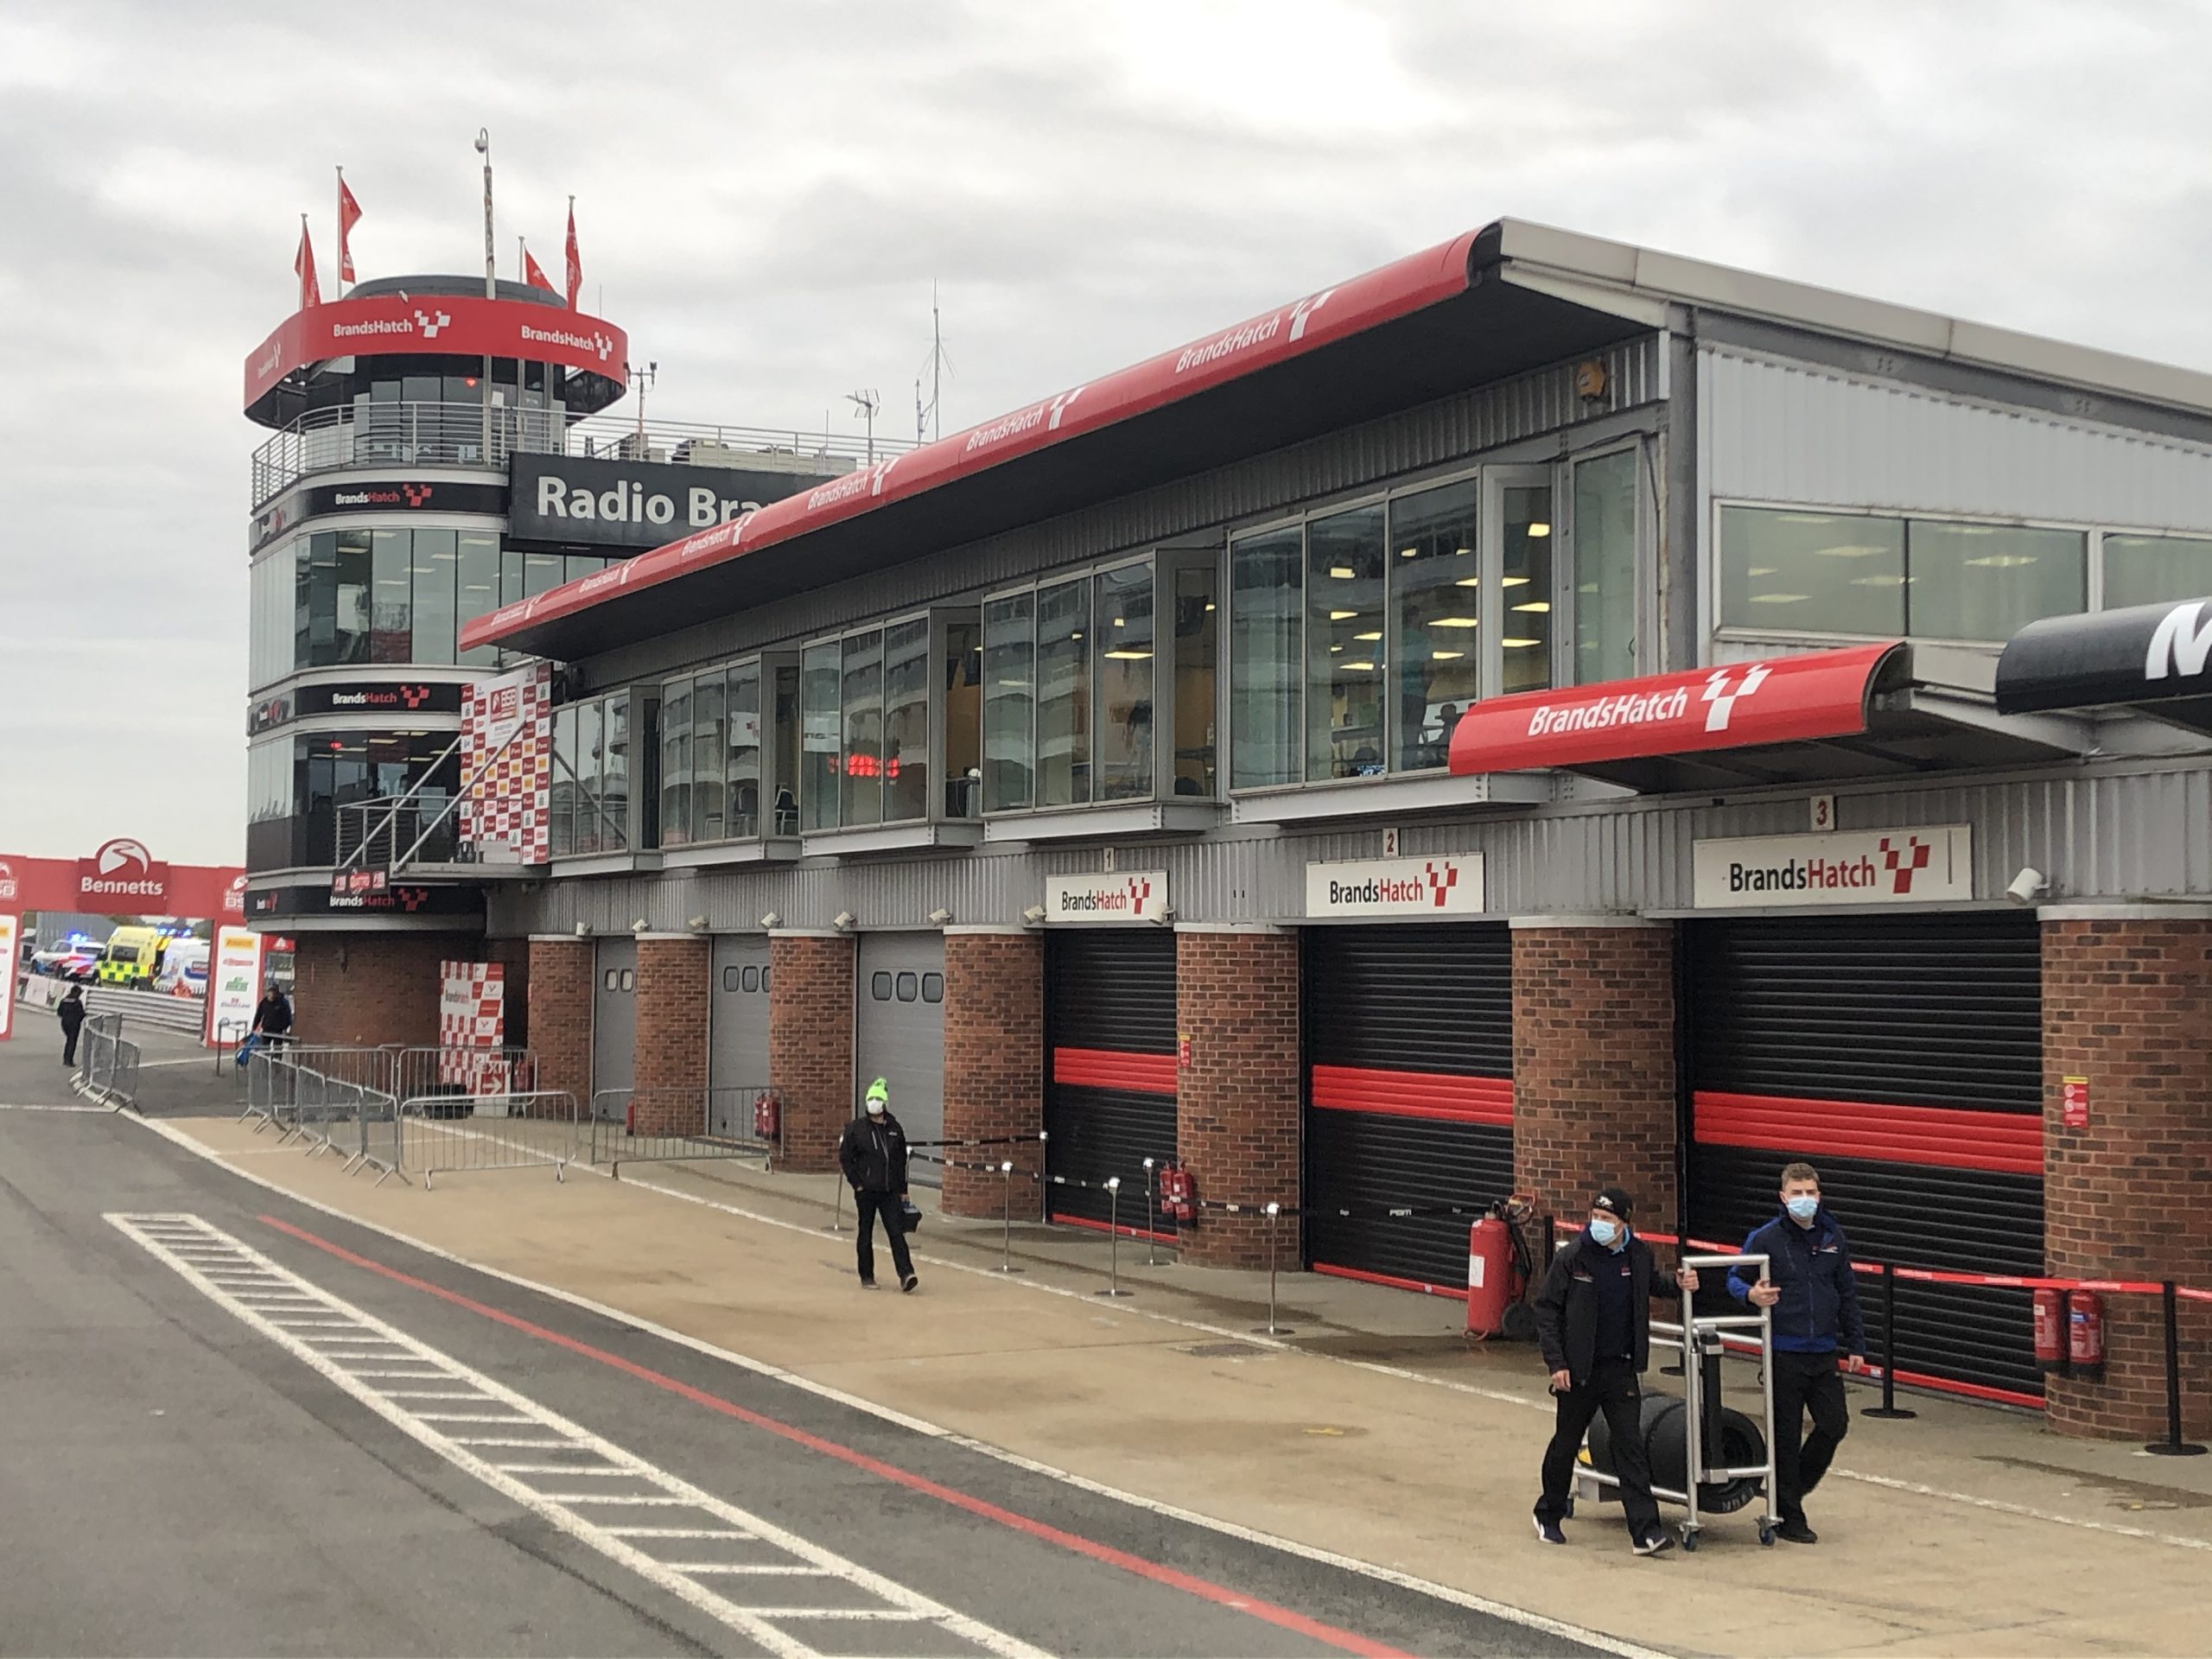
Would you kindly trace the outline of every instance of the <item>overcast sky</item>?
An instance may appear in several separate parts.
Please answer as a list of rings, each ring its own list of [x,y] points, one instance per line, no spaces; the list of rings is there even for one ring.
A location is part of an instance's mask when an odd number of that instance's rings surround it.
[[[370,11],[155,0],[141,4],[0,3],[0,853],[72,857],[126,834],[175,862],[243,858],[248,457],[263,435],[239,414],[242,361],[295,304],[291,259],[304,210],[333,290],[333,164],[341,164],[366,213],[354,237],[360,276],[481,268],[476,129],[493,132],[504,276],[519,232],[558,279],[565,196],[575,194],[587,292],[661,370],[648,410],[664,418],[856,428],[843,392],[880,387],[887,431],[909,432],[934,280],[944,290],[948,432],[1502,215],[1516,215],[2190,365],[2212,369],[2212,151],[2205,142],[2212,28],[2203,4],[1968,4],[1329,3],[1323,0],[931,0],[925,3],[465,4]]]

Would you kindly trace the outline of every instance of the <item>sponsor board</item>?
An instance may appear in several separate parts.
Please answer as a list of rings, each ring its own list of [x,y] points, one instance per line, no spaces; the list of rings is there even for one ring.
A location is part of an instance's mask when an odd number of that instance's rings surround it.
[[[1973,899],[1972,831],[1966,824],[1875,830],[1698,841],[1694,847],[1694,904],[1699,910],[1826,906],[1879,906],[1967,901]]]
[[[1164,871],[1135,871],[1049,878],[1046,885],[1045,906],[1047,922],[1077,924],[1142,924],[1170,906],[1168,874]]]
[[[154,859],[144,842],[130,838],[115,838],[103,844],[91,858],[79,860],[77,872],[78,908],[91,912],[163,913],[168,896],[169,866]]]
[[[263,938],[247,927],[224,926],[216,930],[209,962],[207,1025],[203,1038],[206,1046],[234,1046],[251,1027],[260,994]]]
[[[512,460],[509,540],[653,549],[688,534],[721,525],[822,481],[820,473],[516,453]]]
[[[337,513],[442,513],[501,516],[506,512],[507,493],[505,486],[449,480],[421,480],[410,479],[314,486],[298,488],[256,514],[249,543],[255,551],[306,521]]]
[[[0,1042],[11,1038],[21,929],[20,917],[13,914],[0,914]]]
[[[1376,916],[1420,917],[1480,913],[1485,907],[1484,860],[1478,853],[1450,855],[1308,863],[1306,868],[1306,915],[1312,918]]]

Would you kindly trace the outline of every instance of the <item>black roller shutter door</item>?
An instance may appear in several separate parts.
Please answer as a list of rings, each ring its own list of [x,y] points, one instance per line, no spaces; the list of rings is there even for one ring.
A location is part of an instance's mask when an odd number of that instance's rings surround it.
[[[1331,1215],[1337,1207],[1488,1204],[1510,1193],[1514,1181],[1510,1096],[1512,1066],[1510,934],[1503,923],[1314,927],[1304,931],[1303,1001],[1307,1069],[1306,1249],[1313,1268],[1413,1287],[1465,1294],[1468,1219],[1448,1217],[1387,1219]]]
[[[1047,1208],[1056,1217],[1103,1225],[1109,1217],[1109,1197],[1094,1185],[1117,1175],[1124,1184],[1118,1211],[1122,1226],[1140,1229],[1155,1224],[1145,1211],[1143,1159],[1162,1162],[1176,1155],[1176,950],[1172,931],[1150,928],[1053,931],[1046,938],[1048,1084],[1045,1101],[1048,1172],[1071,1183],[1048,1188]]]
[[[1695,1235],[1733,1243],[1774,1214],[1780,1166],[1800,1155],[1821,1169],[1825,1196],[1861,1261],[2005,1275],[2038,1275],[2044,1266],[2040,943],[2033,915],[1976,912],[1903,918],[1769,918],[1691,923],[1688,958],[1694,1114],[1692,1224]],[[2012,1395],[2040,1397],[2026,1291],[1900,1282],[1897,1297],[1899,1372]],[[1874,1358],[1884,1342],[1879,1279],[1863,1274],[1859,1282]]]

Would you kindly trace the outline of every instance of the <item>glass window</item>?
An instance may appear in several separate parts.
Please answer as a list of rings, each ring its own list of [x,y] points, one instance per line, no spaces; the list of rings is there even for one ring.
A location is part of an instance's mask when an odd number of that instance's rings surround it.
[[[602,850],[622,850],[628,843],[628,817],[631,776],[630,760],[631,700],[628,692],[611,696],[605,702],[603,751],[601,760],[600,826]]]
[[[561,554],[532,552],[526,555],[524,561],[524,596],[533,597],[561,585],[564,579],[564,560]]]
[[[460,533],[457,582],[456,632],[499,607],[500,553],[496,537],[484,532],[463,531]],[[499,656],[497,647],[478,646],[460,653],[459,659],[463,665],[495,665]]]
[[[1212,564],[1178,568],[1173,575],[1174,678],[1173,793],[1211,798],[1217,794],[1217,686],[1218,621],[1217,601],[1219,574]]]
[[[799,819],[796,792],[800,772],[800,670],[796,664],[784,664],[774,670],[774,719],[772,746],[774,766],[773,817],[769,833],[782,837],[798,834]]]
[[[381,529],[368,532],[372,543],[370,661],[381,664],[403,664],[412,660],[412,543],[410,532],[404,529]]]
[[[618,989],[618,973],[616,969],[607,969],[604,975],[604,988],[612,991]]]
[[[350,664],[369,661],[371,641],[370,596],[372,576],[371,539],[368,531],[356,530],[336,532],[333,591],[334,617],[334,662]]]
[[[883,818],[886,823],[921,819],[930,816],[929,620],[923,618],[890,626],[884,635]]]
[[[1258,787],[1296,782],[1300,771],[1302,528],[1294,526],[1237,541],[1231,548],[1230,674],[1231,783],[1234,788]]]
[[[625,969],[620,971],[620,989],[626,993],[634,991],[635,970],[628,969]]]
[[[724,772],[727,746],[725,677],[720,671],[696,677],[692,704],[692,748],[691,839],[696,842],[720,841],[727,835],[724,811]]]
[[[1090,582],[1078,579],[1037,591],[1036,701],[1037,805],[1050,806],[1086,804],[1090,799]]]
[[[764,965],[760,970],[760,989],[764,994],[771,990],[772,967]]]
[[[563,581],[575,582],[603,569],[609,560],[599,556],[569,554],[565,556],[563,563]]]
[[[1502,692],[1508,694],[1546,688],[1552,684],[1553,524],[1552,489],[1548,486],[1510,486],[1503,491],[1501,602]]]
[[[803,656],[801,696],[802,753],[800,776],[800,828],[806,832],[837,828],[839,823],[840,681],[841,658],[836,643],[808,647]]]
[[[1034,717],[1033,595],[1026,592],[991,600],[983,611],[983,810],[996,811],[1028,808],[1034,802],[1032,745]]]
[[[454,530],[419,529],[413,532],[413,661],[418,664],[450,664],[454,663],[457,537]]]
[[[1384,510],[1379,504],[1314,519],[1306,525],[1306,777],[1313,780],[1375,775],[1383,770],[1382,732]]]
[[[722,973],[722,988],[727,992],[737,992],[740,988],[740,969],[734,966],[726,966]]]
[[[499,603],[503,607],[525,597],[524,579],[524,555],[518,549],[502,549],[500,555],[500,592]]]
[[[2202,597],[2212,593],[2212,540],[2118,535],[2107,533],[2102,539],[2103,605],[2106,609]]]
[[[1896,638],[1904,634],[1904,527],[1902,520],[1865,516],[1728,506],[1721,513],[1721,620],[1725,626],[1757,629],[1831,632]]]
[[[1580,462],[1573,468],[1573,542],[1574,652],[1573,678],[1580,685],[1636,677],[1639,579],[1637,563],[1637,452],[1624,450]]]
[[[766,970],[755,966],[746,966],[741,976],[741,988],[747,993],[755,993],[764,988]]]
[[[956,819],[972,819],[981,814],[983,655],[982,623],[977,620],[947,623],[944,631],[944,726],[945,817]]]
[[[734,838],[752,838],[760,835],[760,666],[756,663],[730,670],[728,677],[728,742],[726,775],[728,834]]]
[[[896,976],[895,987],[896,999],[902,1002],[913,1002],[918,999],[918,976],[912,971],[901,971]]]
[[[1100,574],[1095,580],[1094,601],[1098,646],[1095,701],[1097,720],[1098,800],[1147,799],[1153,796],[1154,567],[1148,561]]]
[[[574,848],[577,854],[597,854],[608,845],[602,818],[604,727],[605,701],[595,700],[576,706],[576,731],[577,807]],[[619,839],[611,844],[619,849]]]
[[[841,646],[842,736],[841,821],[844,827],[875,824],[882,821],[884,639],[880,631],[846,638]]]
[[[2082,532],[1911,520],[1908,552],[1907,631],[1917,638],[2005,641],[2026,623],[2047,616],[2079,613],[2086,607],[2086,537]]]
[[[1446,765],[1452,728],[1479,695],[1480,588],[1478,531],[1478,484],[1471,480],[1396,499],[1390,505],[1390,578],[1394,593],[1392,649],[1398,701],[1393,765],[1401,771],[1434,768]]]
[[[577,709],[571,706],[553,711],[553,754],[548,791],[550,855],[555,858],[569,855],[575,850],[574,831],[578,794],[575,780],[577,757]]]
[[[892,1001],[893,988],[893,976],[889,972],[879,971],[873,975],[871,982],[871,995],[873,999],[880,1001]]]
[[[922,1001],[926,1003],[940,1003],[944,1001],[944,985],[943,974],[930,972],[922,975],[921,989]]]
[[[663,846],[685,845],[690,838],[692,738],[692,681],[688,679],[668,682],[664,690],[661,718],[662,774],[660,820]]]

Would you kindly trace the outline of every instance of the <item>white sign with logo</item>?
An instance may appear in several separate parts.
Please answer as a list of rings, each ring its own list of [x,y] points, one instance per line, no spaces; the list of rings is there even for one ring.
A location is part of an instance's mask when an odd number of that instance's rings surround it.
[[[1133,871],[1082,874],[1052,878],[1046,881],[1045,904],[1048,922],[1079,924],[1142,923],[1170,906],[1168,876],[1166,871]]]
[[[0,914],[0,1041],[7,1040],[12,1035],[12,1020],[19,953],[20,917],[11,914]]]
[[[1886,905],[1968,901],[1974,898],[1971,827],[1956,824],[1880,830],[1698,841],[1694,847],[1694,905],[1703,909]]]
[[[235,1046],[251,1029],[260,994],[263,941],[260,935],[248,928],[226,926],[217,929],[211,954],[208,977],[207,1044],[216,1046]]]
[[[1484,860],[1479,853],[1429,857],[1310,863],[1306,868],[1306,915],[1313,918],[1378,916],[1420,917],[1480,913],[1485,907]]]

